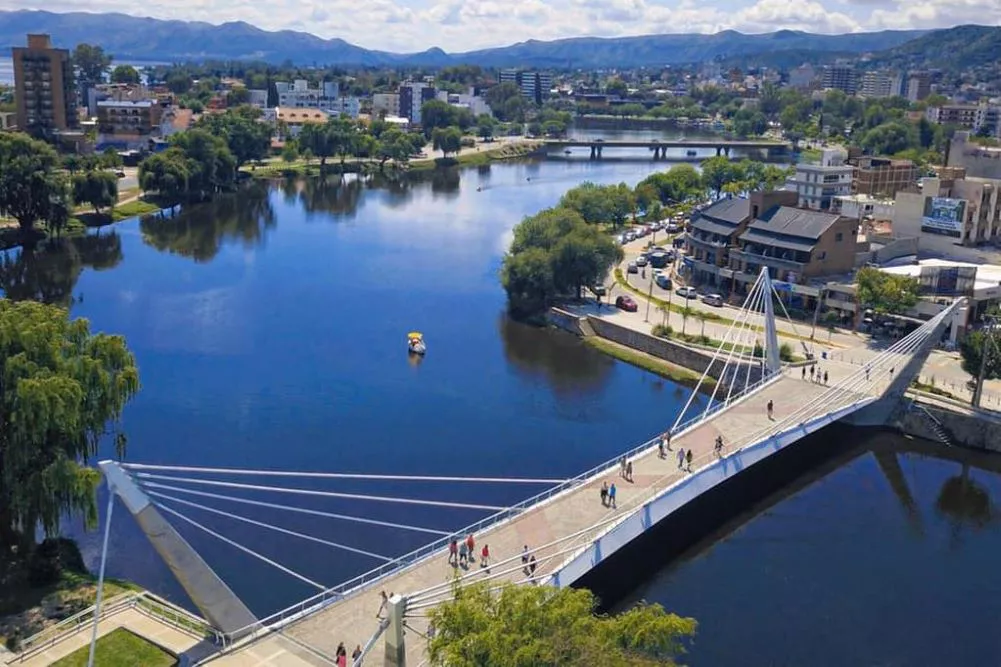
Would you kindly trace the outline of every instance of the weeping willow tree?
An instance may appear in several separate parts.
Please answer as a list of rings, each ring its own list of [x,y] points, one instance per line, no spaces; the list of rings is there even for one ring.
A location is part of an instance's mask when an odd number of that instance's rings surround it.
[[[98,443],[106,436],[114,442],[120,456],[124,452],[125,436],[119,425],[122,409],[139,390],[139,377],[133,356],[120,336],[91,333],[86,319],[71,320],[66,309],[30,301],[16,302],[0,298],[0,546],[6,552],[15,551],[21,558],[30,554],[39,527],[48,537],[57,534],[63,517],[81,517],[91,527],[96,521],[95,492],[101,476],[86,464],[97,454]]]

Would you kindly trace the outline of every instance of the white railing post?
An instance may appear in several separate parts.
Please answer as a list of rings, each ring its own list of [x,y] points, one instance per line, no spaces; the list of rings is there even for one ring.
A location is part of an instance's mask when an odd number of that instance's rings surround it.
[[[94,667],[95,653],[99,622],[100,622],[103,591],[111,521],[114,504],[115,493],[109,478],[107,485],[108,500],[100,564],[92,633],[89,650],[88,667]]]

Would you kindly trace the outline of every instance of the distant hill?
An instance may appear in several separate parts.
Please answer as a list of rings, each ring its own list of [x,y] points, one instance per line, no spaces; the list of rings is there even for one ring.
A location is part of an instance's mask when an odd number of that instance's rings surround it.
[[[202,22],[169,21],[111,13],[97,14],[78,12],[59,14],[38,10],[0,11],[0,45],[13,46],[23,44],[28,32],[50,33],[57,45],[70,48],[82,42],[99,44],[119,60],[152,61],[177,61],[210,59],[282,61],[290,60],[298,64],[385,66],[442,66],[460,63],[494,67],[580,68],[657,66],[770,53],[800,51],[856,54],[898,46],[926,33],[922,31],[890,31],[836,35],[820,35],[788,30],[754,35],[730,31],[713,34],[675,34],[617,38],[572,38],[545,42],[533,40],[504,47],[450,54],[436,48],[421,53],[401,54],[365,49],[339,39],[323,39],[311,34],[292,31],[265,31],[241,21],[215,25]]]
[[[962,69],[998,63],[1001,59],[1001,27],[995,27],[972,25],[966,25],[937,31],[890,48],[877,54],[873,60],[881,64],[905,67],[920,67],[950,69]]]

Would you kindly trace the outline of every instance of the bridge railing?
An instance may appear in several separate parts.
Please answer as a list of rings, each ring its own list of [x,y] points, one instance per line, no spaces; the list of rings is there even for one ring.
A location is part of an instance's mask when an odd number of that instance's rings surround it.
[[[622,457],[631,458],[656,446],[660,436],[659,434],[612,459],[603,462],[559,484],[503,510],[488,516],[448,536],[437,540],[315,595],[223,637],[226,644],[280,628],[335,601],[342,599],[358,592],[373,582],[417,564],[426,558],[447,548],[451,540],[470,534],[479,535],[519,515],[526,510],[548,502],[559,495],[574,490],[594,477],[616,466]],[[719,401],[674,429],[673,438],[697,427],[704,421],[748,395],[781,377],[781,372],[764,376],[728,401]]]

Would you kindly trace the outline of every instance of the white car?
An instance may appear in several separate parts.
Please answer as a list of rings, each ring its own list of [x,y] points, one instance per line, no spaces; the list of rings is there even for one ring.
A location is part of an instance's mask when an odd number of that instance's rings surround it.
[[[697,298],[697,293],[694,287],[688,286],[684,286],[682,287],[678,287],[675,291],[677,295],[687,300]]]
[[[635,261],[636,265],[640,267],[644,267],[648,265],[648,260],[646,256],[640,255]]]
[[[722,296],[718,294],[707,294],[702,297],[701,301],[706,304],[717,307],[722,307],[724,303]]]

